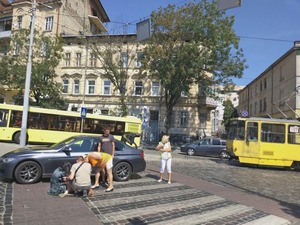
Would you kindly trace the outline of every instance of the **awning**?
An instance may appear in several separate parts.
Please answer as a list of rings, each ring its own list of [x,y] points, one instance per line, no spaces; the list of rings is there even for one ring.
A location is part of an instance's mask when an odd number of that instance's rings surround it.
[[[102,32],[107,32],[107,30],[103,24],[98,17],[94,16],[88,15],[88,17],[93,24],[95,24],[96,27]]]

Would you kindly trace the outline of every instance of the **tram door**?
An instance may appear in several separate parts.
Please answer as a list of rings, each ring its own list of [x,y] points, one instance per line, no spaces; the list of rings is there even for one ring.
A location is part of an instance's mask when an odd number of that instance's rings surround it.
[[[248,158],[253,163],[258,163],[259,153],[260,144],[259,140],[258,131],[258,123],[256,122],[249,122],[247,123],[246,138],[246,142],[245,142],[243,155]]]

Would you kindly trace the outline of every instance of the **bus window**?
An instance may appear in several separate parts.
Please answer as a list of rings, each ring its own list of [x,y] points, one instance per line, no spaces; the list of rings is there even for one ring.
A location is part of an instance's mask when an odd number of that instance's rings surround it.
[[[258,141],[258,123],[256,122],[248,122],[247,127],[247,140],[250,141]]]
[[[20,111],[12,111],[11,114],[10,125],[8,126],[13,127],[19,127],[20,129],[22,122],[22,112]]]
[[[262,123],[261,137],[261,141],[264,142],[283,143],[285,143],[285,125],[280,124],[276,124]]]
[[[8,110],[0,110],[0,127],[6,127],[7,125]]]
[[[289,125],[288,128],[288,143],[293,144],[300,144],[300,127],[295,125]]]
[[[38,129],[39,127],[40,114],[39,113],[35,113],[29,112],[28,115],[27,127],[30,128],[34,129]]]

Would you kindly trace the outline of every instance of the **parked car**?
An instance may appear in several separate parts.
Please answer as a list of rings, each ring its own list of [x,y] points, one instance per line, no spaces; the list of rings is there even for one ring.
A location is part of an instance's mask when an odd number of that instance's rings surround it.
[[[20,148],[7,153],[0,157],[0,177],[9,179],[13,179],[17,182],[23,184],[29,184],[38,182],[42,178],[49,178],[55,169],[63,164],[63,162],[68,161],[72,164],[76,162],[76,158],[81,155],[87,154],[92,151],[97,151],[97,148],[99,140],[99,136],[94,136],[78,135],[80,136],[75,136],[53,145],[49,146],[39,146]],[[115,180],[120,181],[128,180],[132,173],[137,173],[145,170],[146,164],[144,157],[144,150],[133,148],[120,141],[115,141],[115,153],[113,161],[114,166],[113,169],[113,175]]]
[[[196,155],[209,156],[225,158],[230,158],[229,154],[226,150],[226,141],[219,138],[205,138],[190,143],[182,144],[180,150],[188,155]]]

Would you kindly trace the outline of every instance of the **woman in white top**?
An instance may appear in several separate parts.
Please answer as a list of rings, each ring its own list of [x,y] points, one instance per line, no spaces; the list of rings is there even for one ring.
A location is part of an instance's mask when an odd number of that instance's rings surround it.
[[[156,148],[157,151],[160,151],[160,178],[157,182],[161,182],[163,178],[163,174],[165,169],[165,167],[167,167],[168,179],[168,184],[171,184],[171,164],[172,160],[171,151],[171,145],[169,141],[169,136],[165,135],[163,135],[161,142],[160,141]]]

